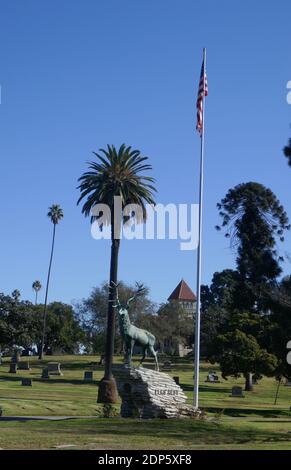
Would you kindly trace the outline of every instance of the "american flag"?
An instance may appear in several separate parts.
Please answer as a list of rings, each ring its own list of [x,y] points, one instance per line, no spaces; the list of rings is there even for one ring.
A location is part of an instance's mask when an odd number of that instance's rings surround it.
[[[203,98],[208,95],[208,88],[206,72],[205,68],[204,59],[203,61],[201,71],[197,101],[197,123],[196,128],[200,135],[201,136],[202,136],[203,126]]]

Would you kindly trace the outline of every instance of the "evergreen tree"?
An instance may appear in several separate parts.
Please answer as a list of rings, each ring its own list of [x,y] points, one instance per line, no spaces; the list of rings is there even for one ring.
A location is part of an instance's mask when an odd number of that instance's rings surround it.
[[[225,198],[217,205],[222,221],[222,225],[216,227],[226,229],[225,237],[230,238],[231,246],[237,253],[237,269],[240,276],[238,290],[239,307],[243,310],[257,309],[261,307],[263,299],[262,293],[267,287],[271,287],[281,272],[280,262],[283,258],[278,255],[276,247],[276,239],[284,240],[284,231],[290,229],[287,215],[283,207],[271,190],[258,183],[252,182],[241,184],[229,190]]]

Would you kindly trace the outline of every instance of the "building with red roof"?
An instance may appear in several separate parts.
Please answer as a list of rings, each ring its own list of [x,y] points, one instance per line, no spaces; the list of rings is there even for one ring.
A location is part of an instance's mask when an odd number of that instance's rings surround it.
[[[197,302],[196,296],[186,282],[182,279],[180,282],[171,294],[168,299],[169,302],[173,302],[178,303],[182,306],[185,311],[189,316],[189,317],[193,317],[195,313],[196,309],[196,300]]]

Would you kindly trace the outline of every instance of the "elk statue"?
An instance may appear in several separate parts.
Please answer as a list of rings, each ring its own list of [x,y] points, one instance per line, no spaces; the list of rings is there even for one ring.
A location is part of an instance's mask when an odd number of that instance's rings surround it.
[[[130,297],[125,304],[120,303],[118,293],[118,284],[112,283],[111,288],[115,288],[116,298],[114,307],[117,308],[119,319],[119,326],[126,350],[126,356],[129,364],[131,364],[132,360],[133,349],[135,344],[142,347],[143,351],[143,355],[139,364],[142,365],[147,353],[151,353],[155,360],[155,369],[159,371],[158,359],[157,358],[157,353],[154,348],[155,340],[155,336],[149,332],[133,325],[130,320],[128,311],[130,302],[136,299],[140,295],[144,293],[145,289],[142,284],[137,284],[137,290],[134,296]]]

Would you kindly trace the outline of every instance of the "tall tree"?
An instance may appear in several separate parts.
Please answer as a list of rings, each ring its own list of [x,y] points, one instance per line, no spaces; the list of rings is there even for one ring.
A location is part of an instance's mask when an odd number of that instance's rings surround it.
[[[278,360],[278,364],[276,370],[276,374],[277,378],[286,377],[290,382],[291,378],[291,364],[287,362],[287,345],[291,338],[291,276],[286,276],[271,290],[265,293],[269,302],[268,306],[270,310],[268,315],[269,321],[269,326],[265,333],[265,343],[272,351],[276,356]]]
[[[57,350],[69,354],[75,354],[79,352],[79,345],[85,341],[85,334],[75,313],[72,306],[61,302],[53,302],[47,305],[46,334],[46,351],[49,347],[51,353]],[[41,335],[37,326],[39,325],[40,313],[40,304],[34,308],[33,324],[34,328],[34,343],[38,345],[41,339]]]
[[[43,358],[45,342],[46,328],[47,307],[48,295],[50,279],[52,263],[54,251],[56,227],[60,221],[63,217],[63,211],[59,205],[54,204],[50,207],[47,215],[49,218],[53,225],[53,232],[51,250],[49,264],[47,279],[45,295],[45,299],[43,315],[43,321],[42,338],[39,359]]]
[[[233,311],[237,305],[237,293],[239,276],[237,271],[230,269],[226,269],[222,271],[214,273],[210,286],[203,285],[201,289],[201,307],[203,320],[201,324],[201,351],[204,356],[209,357],[213,354],[213,349],[216,344],[215,340],[218,334],[223,331],[228,324]]]
[[[11,348],[16,345],[19,346],[27,347],[31,346],[33,339],[33,331],[34,329],[32,323],[33,310],[34,306],[29,302],[20,300],[18,296],[12,295],[10,296],[0,293],[0,345],[6,347]]]
[[[272,290],[281,271],[280,262],[283,258],[278,255],[276,247],[277,238],[284,241],[284,232],[290,228],[287,215],[283,207],[271,190],[258,183],[248,182],[237,186],[229,190],[224,199],[218,205],[219,213],[222,218],[222,225],[216,227],[226,229],[225,236],[231,239],[231,247],[237,252],[237,262],[238,280],[235,295],[236,300],[234,306],[236,310],[232,312],[231,322],[227,324],[221,336],[219,336],[220,344],[217,343],[216,354],[223,369],[226,364],[226,370],[230,373],[231,369],[243,368],[242,372],[246,378],[246,390],[252,390],[251,376],[255,368],[259,372],[265,368],[266,374],[275,370],[274,359],[269,347],[264,348],[264,332],[268,327],[266,291]],[[244,361],[238,361],[235,357],[240,347],[244,349]],[[225,355],[221,354],[223,350],[227,351]],[[253,320],[257,316],[257,321]]]
[[[35,305],[37,305],[38,297],[38,293],[41,289],[42,285],[41,285],[40,281],[37,280],[33,282],[32,287],[35,292]]]
[[[222,221],[221,226],[217,226],[218,229],[225,228],[226,232],[225,236],[230,238],[231,246],[237,253],[237,268],[240,278],[240,285],[238,289],[240,308],[247,310],[258,308],[262,300],[262,290],[273,283],[281,272],[280,262],[282,258],[278,255],[276,248],[276,237],[284,241],[284,231],[290,229],[287,214],[275,195],[271,190],[258,183],[248,182],[237,186],[229,190],[225,198],[217,205]]]
[[[124,213],[125,205],[136,204],[141,208],[140,222],[146,220],[146,207],[144,203],[155,204],[153,195],[156,190],[154,186],[154,178],[140,174],[153,168],[147,163],[148,157],[141,156],[140,151],[127,147],[124,143],[118,150],[112,145],[108,145],[106,150],[101,148],[99,153],[94,153],[98,161],[89,162],[89,171],[85,172],[79,179],[80,184],[77,188],[82,192],[77,204],[86,199],[81,212],[86,216],[91,216],[94,205],[105,204],[110,210],[110,216],[106,219],[102,213],[101,230],[104,223],[111,226],[111,254],[109,284],[112,287],[117,283],[119,249],[120,245],[120,234],[122,221],[127,221],[131,216]],[[98,402],[109,403],[115,403],[118,397],[116,385],[112,372],[112,368],[114,345],[115,317],[115,310],[113,304],[115,294],[112,288],[109,291],[107,314],[107,324],[105,366],[105,373],[99,385]],[[119,211],[115,206],[115,197],[119,197],[121,202]],[[91,220],[97,220],[93,215]]]

